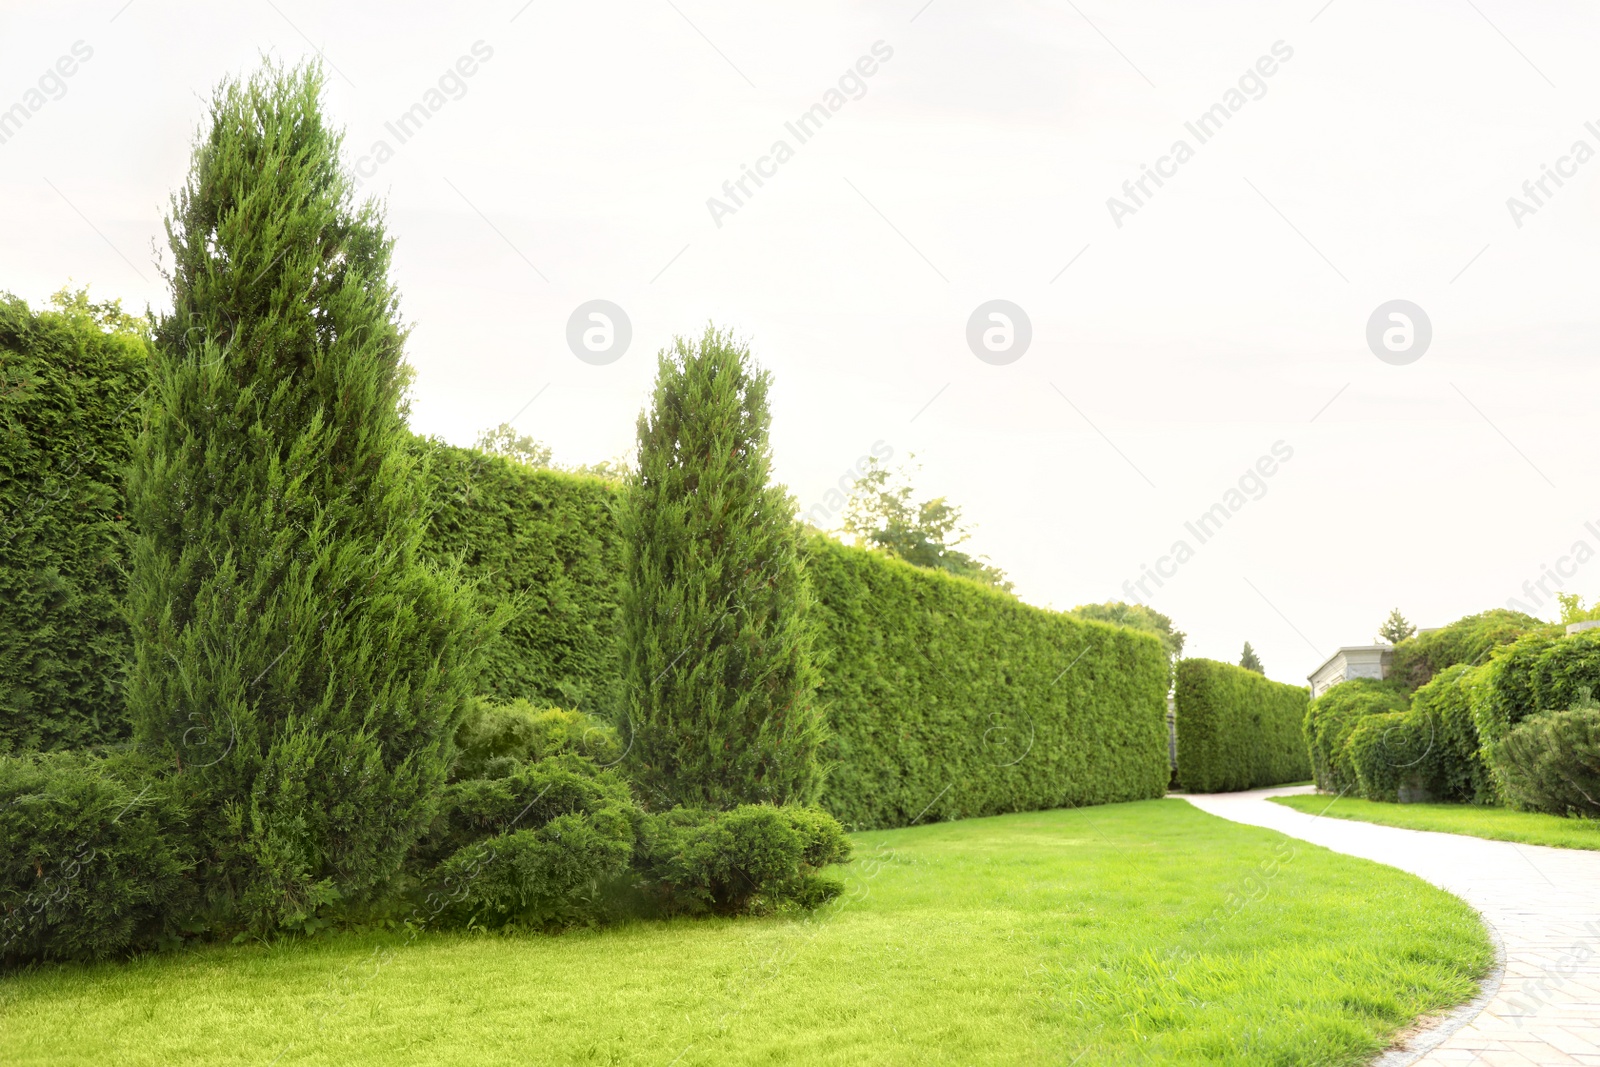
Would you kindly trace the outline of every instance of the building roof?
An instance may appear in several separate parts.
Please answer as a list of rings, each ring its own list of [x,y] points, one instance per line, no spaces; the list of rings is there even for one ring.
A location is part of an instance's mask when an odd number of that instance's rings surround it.
[[[1309,675],[1307,677],[1310,682],[1334,661],[1346,653],[1365,651],[1388,651],[1393,649],[1393,645],[1385,643],[1367,645],[1353,646],[1344,646],[1340,648]]]

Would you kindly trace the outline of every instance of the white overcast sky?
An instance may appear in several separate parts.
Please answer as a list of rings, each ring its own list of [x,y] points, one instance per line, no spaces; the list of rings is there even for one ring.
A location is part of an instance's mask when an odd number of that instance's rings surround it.
[[[697,0],[363,5],[256,0],[226,5],[100,1],[0,6],[0,110],[19,103],[78,41],[93,52],[0,149],[0,287],[38,303],[70,279],[138,310],[167,301],[150,250],[212,86],[225,75],[321,52],[332,69],[327,105],[360,156],[479,41],[490,57],[368,183],[387,200],[417,379],[414,427],[461,444],[526,407],[516,424],[576,463],[627,450],[660,346],[711,321],[735,329],[773,372],[777,472],[806,509],[878,441],[923,462],[922,487],[957,501],[979,528],[973,545],[1011,573],[1024,599],[1060,608],[1117,597],[1181,537],[1196,551],[1150,599],[1190,634],[1190,653],[1234,661],[1248,638],[1274,678],[1298,682],[1335,647],[1366,642],[1393,605],[1425,627],[1506,602],[1581,539],[1600,549],[1596,359],[1600,159],[1587,161],[1517,227],[1506,202],[1583,140],[1598,150],[1600,16],[1590,4],[1460,0],[958,2],[738,4]],[[572,310],[598,297],[625,308],[635,335],[624,357],[604,367],[579,361],[564,341]],[[1033,345],[1010,365],[982,363],[966,345],[966,320],[982,301],[1016,302],[1032,319]],[[1379,361],[1364,340],[1369,315],[1392,299],[1413,300],[1432,320],[1432,347],[1405,367]],[[1294,454],[1206,545],[1184,530],[1279,440]],[[806,145],[784,130],[880,40],[893,54]],[[1293,53],[1205,145],[1184,130],[1280,43]],[[718,228],[705,202],[782,137],[795,154]],[[1195,152],[1119,229],[1106,201],[1183,138]],[[1600,594],[1600,559],[1563,584]]]

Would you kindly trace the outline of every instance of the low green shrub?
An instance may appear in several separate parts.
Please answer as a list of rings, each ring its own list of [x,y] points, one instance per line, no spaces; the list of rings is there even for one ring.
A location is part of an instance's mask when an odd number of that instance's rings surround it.
[[[457,779],[445,785],[438,813],[407,862],[427,921],[444,926],[557,926],[600,916],[602,888],[625,875],[631,860],[641,816],[625,779],[572,749],[582,744],[582,716],[556,709],[541,713],[521,704],[509,708],[482,705],[461,729],[470,736],[456,767]]]
[[[146,949],[178,933],[178,924],[193,905],[194,893],[189,874],[195,865],[185,825],[186,813],[170,779],[158,778],[135,758],[119,756],[106,759],[71,752],[0,758],[0,962],[9,965],[48,960],[92,960]]]
[[[1360,787],[1355,767],[1347,760],[1346,744],[1355,728],[1367,716],[1407,710],[1408,702],[1404,692],[1393,682],[1357,677],[1335,685],[1310,703],[1304,722],[1304,732],[1317,788],[1326,792],[1344,793]]]
[[[813,908],[838,896],[844,884],[822,868],[849,860],[852,845],[837,820],[819,809],[794,806],[745,805],[723,812],[681,807],[646,817],[642,826],[639,866],[648,891],[662,911],[668,914],[739,914],[770,911],[785,905]]]
[[[1546,711],[1527,717],[1489,747],[1490,758],[1507,796],[1515,805],[1529,810],[1557,815],[1600,817],[1600,707],[1585,689],[1577,703],[1569,710]]]
[[[1302,732],[1309,696],[1304,688],[1271,681],[1255,671],[1207,659],[1185,659],[1176,664],[1175,694],[1179,784],[1190,792],[1234,791],[1304,780],[1312,775]]]

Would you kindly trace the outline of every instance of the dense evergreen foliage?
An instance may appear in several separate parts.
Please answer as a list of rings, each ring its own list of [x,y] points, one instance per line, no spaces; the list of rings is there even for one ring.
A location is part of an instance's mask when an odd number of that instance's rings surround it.
[[[388,273],[391,244],[376,206],[353,203],[351,179],[339,166],[340,139],[319,112],[322,76],[315,68],[286,73],[268,68],[259,78],[220,87],[168,222],[173,310],[157,328],[150,403],[130,471],[129,508],[137,534],[129,589],[135,648],[127,699],[138,744],[182,774],[198,814],[209,921],[263,929],[300,923],[335,902],[360,903],[386,886],[433,815],[451,758],[452,737],[474,689],[472,596],[459,580],[423,561],[427,500],[403,418],[403,330]]]
[[[1304,720],[1304,734],[1312,765],[1312,770],[1318,789],[1341,794],[1359,790],[1359,781],[1355,767],[1350,761],[1347,744],[1353,731],[1368,716],[1405,711],[1409,705],[1404,691],[1395,683],[1366,678],[1352,678],[1335,685],[1311,702]]]
[[[1176,667],[1175,695],[1179,784],[1190,792],[1234,791],[1305,780],[1312,776],[1302,732],[1308,701],[1307,689],[1271,681],[1255,670],[1204,659],[1182,659]]]
[[[116,305],[90,305],[84,295],[61,293],[55,310],[31,311],[22,300],[0,294],[0,752],[78,748],[127,736],[122,686],[131,644],[124,616],[127,525],[121,479],[146,380],[149,346],[140,324],[122,314]]]
[[[1497,651],[1480,677],[1473,704],[1475,722],[1483,745],[1488,746],[1501,740],[1512,728],[1537,712],[1563,710],[1578,704],[1586,692],[1600,692],[1600,630],[1593,629],[1559,637],[1545,630],[1530,633]]]
[[[638,421],[639,471],[622,494],[619,512],[625,582],[622,618],[630,769],[647,805],[658,810],[678,803],[727,809],[745,803],[808,802],[820,786],[816,752],[823,736],[822,715],[813,697],[818,677],[812,654],[814,630],[793,501],[782,487],[771,483],[769,376],[732,337],[709,327],[697,343],[680,339],[660,356],[652,403]]]
[[[1486,763],[1473,714],[1474,695],[1487,668],[1463,662],[1443,669],[1413,694],[1410,714],[1422,721],[1419,729],[1430,741],[1433,778],[1427,789],[1439,800],[1492,805],[1500,799],[1493,777]]]
[[[827,665],[819,695],[828,707],[832,736],[823,749],[831,770],[821,803],[853,829],[896,827],[915,822],[1160,797],[1169,779],[1165,709],[1170,664],[1157,637],[1033,607],[985,584],[921,568],[817,535],[811,542],[810,576],[815,586]]]
[[[121,755],[108,759],[80,753],[58,752],[0,758],[0,965],[47,960],[90,960],[150,948],[179,935],[180,922],[193,907],[194,850],[186,826],[188,814],[171,781],[160,779],[136,757]]]
[[[1476,666],[1486,663],[1495,649],[1531,632],[1558,633],[1559,629],[1523,613],[1501,608],[1465,617],[1440,628],[1402,640],[1395,645],[1389,676],[1408,689],[1415,689],[1425,684],[1435,675],[1453,665],[1464,664]]]
[[[419,440],[415,446],[428,457],[431,517],[425,551],[442,564],[458,563],[473,579],[480,603],[487,612],[504,605],[510,617],[484,647],[480,691],[502,701],[522,699],[584,710],[606,719],[618,718],[623,710],[618,614],[621,591],[621,542],[612,511],[617,502],[615,486],[596,478],[546,470],[482,452]]]
[[[1507,797],[1518,807],[1556,815],[1600,818],[1600,707],[1586,689],[1572,708],[1540,712],[1521,721],[1490,747],[1489,757]]]

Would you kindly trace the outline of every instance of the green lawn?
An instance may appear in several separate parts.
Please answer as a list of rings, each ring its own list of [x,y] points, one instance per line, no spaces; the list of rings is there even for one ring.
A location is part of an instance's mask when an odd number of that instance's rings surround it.
[[[117,965],[45,969],[0,981],[0,1056],[7,1064],[651,1064],[659,1067],[734,1064],[1209,1064],[1334,1065],[1362,1063],[1412,1017],[1466,1000],[1492,959],[1487,935],[1467,905],[1407,874],[1200,813],[1183,801],[1167,800],[981,819],[859,835],[846,896],[810,918],[642,924],[556,936],[344,936],[276,946],[223,947]]]
[[[1275,802],[1308,813],[1412,829],[1462,834],[1490,839],[1565,848],[1600,850],[1600,820],[1579,819],[1462,804],[1406,804],[1384,803],[1345,797],[1330,802],[1330,797],[1312,794],[1270,798]]]

